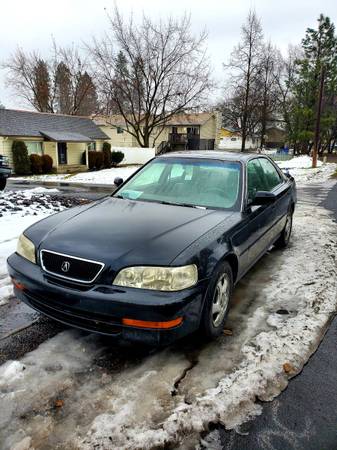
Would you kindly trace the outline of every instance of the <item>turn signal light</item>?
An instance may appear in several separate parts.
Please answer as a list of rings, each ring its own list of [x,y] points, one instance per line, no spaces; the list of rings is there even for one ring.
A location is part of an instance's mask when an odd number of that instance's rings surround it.
[[[15,288],[17,288],[19,290],[24,290],[25,286],[21,283],[16,280],[17,279],[12,278],[12,282]]]
[[[123,325],[131,326],[136,327],[142,328],[161,329],[167,329],[175,327],[181,324],[183,320],[182,316],[177,318],[169,321],[160,322],[152,321],[134,320],[136,319],[123,318],[122,321]]]

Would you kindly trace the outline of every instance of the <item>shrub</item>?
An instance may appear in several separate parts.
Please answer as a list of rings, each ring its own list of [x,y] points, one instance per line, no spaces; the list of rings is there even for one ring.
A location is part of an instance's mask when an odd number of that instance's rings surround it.
[[[96,168],[96,158],[97,152],[95,151],[88,151],[88,161],[89,169],[93,170],[94,169]]]
[[[30,166],[32,174],[41,174],[42,172],[42,158],[40,155],[36,154],[32,154],[29,156],[30,162]]]
[[[17,175],[26,175],[31,173],[30,170],[30,162],[27,148],[24,142],[22,141],[14,141],[12,145],[12,150],[14,170]]]
[[[104,156],[104,168],[109,168],[111,165],[111,144],[107,142],[104,142],[103,145],[103,151],[102,149]]]
[[[52,172],[53,164],[53,160],[50,155],[45,154],[41,156],[42,162],[42,169],[43,173],[50,173]]]
[[[89,169],[94,170],[98,170],[102,168],[103,168],[104,158],[104,154],[103,152],[95,151],[88,151],[89,167]]]
[[[111,160],[113,165],[116,166],[124,159],[124,153],[120,151],[112,151],[111,154]]]
[[[103,168],[104,164],[104,154],[105,153],[97,151],[99,152],[96,152],[96,161],[95,166],[96,164],[96,170]]]

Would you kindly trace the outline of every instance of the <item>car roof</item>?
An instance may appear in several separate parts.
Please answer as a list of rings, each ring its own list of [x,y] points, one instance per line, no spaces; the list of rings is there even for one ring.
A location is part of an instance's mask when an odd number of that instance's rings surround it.
[[[258,155],[254,153],[241,153],[221,151],[204,151],[198,150],[200,151],[186,151],[170,152],[162,155],[158,155],[157,158],[169,158],[180,157],[178,158],[214,159],[226,161],[238,161],[245,162],[252,158]]]

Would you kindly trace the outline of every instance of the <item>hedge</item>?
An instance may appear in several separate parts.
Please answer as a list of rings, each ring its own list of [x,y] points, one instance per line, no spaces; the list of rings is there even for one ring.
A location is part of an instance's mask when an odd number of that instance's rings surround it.
[[[53,161],[52,157],[46,154],[44,155],[42,155],[42,169],[43,173],[51,173],[52,171],[53,165]]]
[[[27,175],[31,173],[30,170],[30,161],[27,148],[24,142],[22,141],[14,141],[12,145],[12,150],[14,170],[17,175]]]
[[[112,165],[117,166],[124,158],[124,153],[120,151],[115,151],[111,152],[111,157]]]
[[[30,162],[31,173],[35,175],[36,174],[41,174],[42,172],[42,158],[40,155],[36,154],[32,154],[29,156]]]

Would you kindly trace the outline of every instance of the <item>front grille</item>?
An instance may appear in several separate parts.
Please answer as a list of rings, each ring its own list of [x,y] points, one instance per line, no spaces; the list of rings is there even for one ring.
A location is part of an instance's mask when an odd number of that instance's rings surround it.
[[[86,283],[90,283],[95,280],[103,269],[104,264],[96,261],[92,261],[47,250],[41,250],[41,267],[47,272],[65,279]]]
[[[117,335],[121,333],[122,327],[118,318],[108,318],[95,314],[85,313],[84,311],[78,312],[71,309],[66,309],[63,304],[56,307],[56,303],[50,304],[29,292],[25,291],[24,294],[26,301],[34,309],[66,324],[87,330],[110,335]]]

